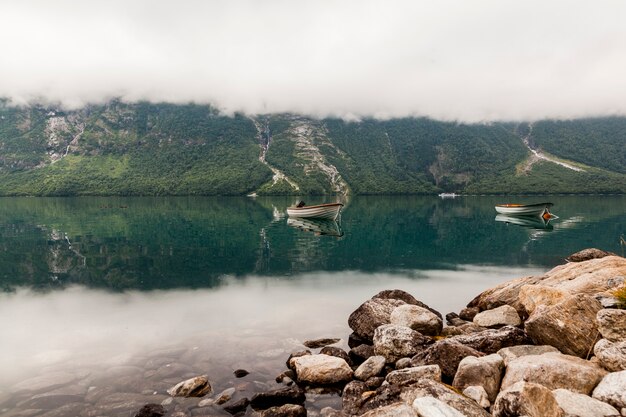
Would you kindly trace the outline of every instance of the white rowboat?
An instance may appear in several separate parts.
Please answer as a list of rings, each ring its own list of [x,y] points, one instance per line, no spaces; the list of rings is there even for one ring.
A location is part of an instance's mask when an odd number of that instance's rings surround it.
[[[553,206],[553,203],[539,203],[537,204],[524,205],[520,204],[504,204],[495,206],[495,210],[499,213],[508,215],[539,216],[551,216],[549,208]]]
[[[287,208],[287,213],[290,217],[309,218],[330,219],[335,220],[338,216],[343,205],[340,203],[331,203],[312,206],[304,206],[300,207],[294,206]]]

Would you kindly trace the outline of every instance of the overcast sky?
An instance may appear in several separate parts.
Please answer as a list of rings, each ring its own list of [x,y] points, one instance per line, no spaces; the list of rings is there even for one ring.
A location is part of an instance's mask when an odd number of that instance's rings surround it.
[[[475,121],[565,118],[626,113],[626,1],[486,0],[330,0],[230,0],[218,1],[162,0],[130,1],[1,0],[0,5],[0,95],[19,103],[35,100],[59,101],[69,107],[119,97],[129,101],[140,100],[211,103],[228,112],[299,112],[317,116],[336,115],[344,117],[390,117],[416,115],[449,120]]]

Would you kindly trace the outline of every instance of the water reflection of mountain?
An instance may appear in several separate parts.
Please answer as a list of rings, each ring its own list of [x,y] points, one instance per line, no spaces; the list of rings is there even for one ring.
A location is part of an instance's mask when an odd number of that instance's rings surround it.
[[[20,285],[47,288],[75,283],[118,290],[130,288],[145,289],[184,287],[209,287],[220,284],[222,276],[267,275],[292,275],[299,272],[357,270],[374,272],[446,268],[457,264],[522,265],[553,266],[568,254],[590,245],[619,253],[619,236],[623,234],[626,221],[626,197],[554,197],[555,211],[560,217],[553,231],[529,242],[529,229],[495,222],[493,206],[502,198],[480,197],[465,197],[452,200],[414,197],[354,197],[342,217],[343,238],[329,239],[288,226],[280,215],[293,198],[264,199],[230,198],[5,198],[0,208],[0,285],[7,290]]]

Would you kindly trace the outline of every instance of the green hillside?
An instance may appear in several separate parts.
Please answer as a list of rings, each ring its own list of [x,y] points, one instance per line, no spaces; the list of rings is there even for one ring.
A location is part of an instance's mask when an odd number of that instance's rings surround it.
[[[502,123],[468,125],[415,118],[350,122],[337,119],[315,119],[289,114],[249,117],[238,114],[227,116],[208,106],[192,104],[178,105],[163,103],[124,103],[116,101],[69,111],[43,106],[15,107],[0,99],[0,195],[227,195],[268,194],[430,194],[445,191],[464,193],[625,193],[626,186],[626,118],[585,119],[570,121],[542,121],[531,125]],[[523,139],[544,158],[533,156]]]

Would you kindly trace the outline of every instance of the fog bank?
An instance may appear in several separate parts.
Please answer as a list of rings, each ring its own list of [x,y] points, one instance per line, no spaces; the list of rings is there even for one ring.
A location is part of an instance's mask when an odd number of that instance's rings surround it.
[[[618,0],[598,2],[579,1],[443,0],[393,0],[383,1],[279,0],[89,1],[4,0],[0,5],[0,94],[18,104],[34,101],[58,102],[69,108],[119,97],[125,100],[211,103],[227,113],[238,111],[250,113],[295,112],[314,116],[379,117],[426,116],[443,120],[478,121],[556,118],[626,114],[626,24],[626,3]]]

